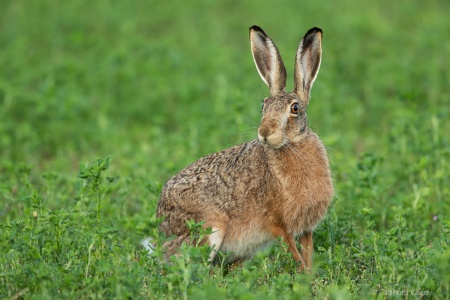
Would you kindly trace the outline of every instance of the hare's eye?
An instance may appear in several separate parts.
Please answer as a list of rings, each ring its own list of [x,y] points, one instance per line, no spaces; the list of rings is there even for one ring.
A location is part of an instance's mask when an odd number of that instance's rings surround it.
[[[261,110],[264,110],[264,103],[262,103]]]
[[[296,114],[298,114],[299,110],[299,108],[298,104],[295,103],[291,105],[291,113]]]

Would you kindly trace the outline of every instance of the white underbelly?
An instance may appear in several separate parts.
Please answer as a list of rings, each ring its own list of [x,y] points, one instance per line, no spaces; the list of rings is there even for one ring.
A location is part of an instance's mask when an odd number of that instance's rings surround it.
[[[219,251],[226,253],[230,253],[233,259],[247,259],[252,257],[255,253],[255,252],[264,247],[270,243],[276,240],[274,236],[265,230],[258,226],[251,226],[244,229],[240,229],[236,228],[231,230],[226,233],[222,244]]]

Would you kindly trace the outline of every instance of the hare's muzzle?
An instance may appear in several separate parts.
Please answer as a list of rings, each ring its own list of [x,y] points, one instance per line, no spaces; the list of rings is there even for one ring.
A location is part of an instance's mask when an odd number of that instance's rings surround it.
[[[260,126],[258,130],[258,138],[260,142],[269,146],[277,149],[283,146],[284,144],[284,139],[283,135],[280,131],[278,122],[275,120],[269,120],[263,119]]]

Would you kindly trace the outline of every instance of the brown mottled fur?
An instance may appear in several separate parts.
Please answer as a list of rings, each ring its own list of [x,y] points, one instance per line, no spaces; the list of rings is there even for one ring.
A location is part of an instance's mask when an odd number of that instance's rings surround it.
[[[213,228],[218,233],[209,240],[210,245],[216,250],[233,252],[228,261],[230,263],[250,258],[258,249],[280,237],[287,243],[294,259],[301,263],[300,269],[311,268],[313,251],[312,234],[315,227],[325,214],[333,194],[333,188],[326,151],[318,136],[309,129],[305,110],[309,100],[309,92],[319,68],[321,55],[321,30],[316,28],[309,30],[299,45],[296,59],[295,92],[286,93],[284,89],[285,85],[286,73],[281,57],[271,39],[257,26],[250,28],[250,37],[254,59],[260,75],[269,86],[272,96],[265,99],[261,124],[258,130],[258,140],[242,144],[202,158],[184,169],[170,179],[162,190],[157,211],[157,216],[165,216],[159,229],[168,236],[174,235],[178,237],[164,244],[167,258],[176,253],[178,247],[189,238],[189,231],[186,225],[187,220],[205,221],[204,226]],[[294,237],[299,237],[302,247],[300,255],[295,243]],[[298,105],[298,113],[294,113],[294,105]],[[215,252],[213,252],[210,260],[214,260]]]

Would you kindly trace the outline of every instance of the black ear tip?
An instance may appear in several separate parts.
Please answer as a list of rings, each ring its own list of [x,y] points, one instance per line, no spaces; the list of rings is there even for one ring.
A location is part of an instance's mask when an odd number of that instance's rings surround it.
[[[257,26],[258,25],[254,25],[250,27],[249,30],[250,31],[254,30],[255,31],[264,33],[264,32],[261,27]]]
[[[314,28],[309,29],[307,33],[306,32],[305,37],[311,34],[315,34],[318,33],[323,34],[323,33],[322,29],[321,29],[317,27],[312,27]]]

